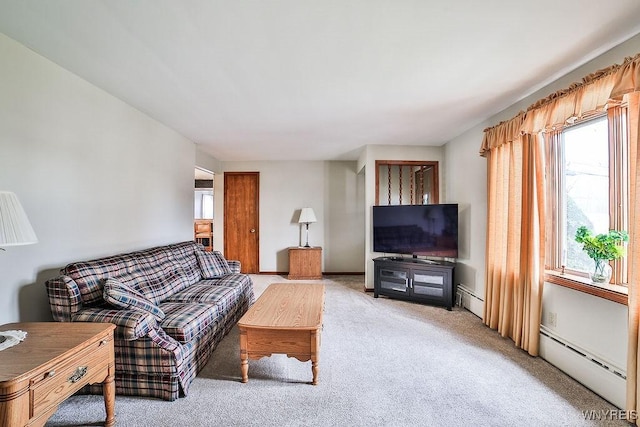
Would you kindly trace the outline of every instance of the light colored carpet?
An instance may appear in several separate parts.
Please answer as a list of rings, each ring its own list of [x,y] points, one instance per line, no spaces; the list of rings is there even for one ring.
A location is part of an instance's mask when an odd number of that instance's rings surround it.
[[[240,383],[239,340],[237,327],[221,342],[209,362],[192,385],[188,396],[173,402],[120,396],[116,398],[117,426],[524,426],[562,426],[629,425],[622,421],[586,421],[581,411],[617,409],[540,358],[533,358],[483,325],[480,319],[464,309],[456,308],[450,312],[443,308],[389,299],[364,292],[363,276],[334,276],[322,281],[327,287],[318,385],[312,387],[310,362],[303,363],[280,355],[249,362],[249,383]],[[105,418],[102,396],[73,396],[64,403],[49,421],[48,426],[98,425]],[[271,283],[287,281],[281,276],[252,276],[258,295]]]

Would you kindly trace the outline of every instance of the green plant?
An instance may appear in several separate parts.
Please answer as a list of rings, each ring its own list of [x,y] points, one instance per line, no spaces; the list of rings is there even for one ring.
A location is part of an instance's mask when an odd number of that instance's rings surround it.
[[[625,249],[621,242],[628,242],[628,235],[626,231],[611,230],[606,234],[599,234],[594,236],[588,228],[584,226],[580,226],[576,232],[575,240],[582,245],[583,250],[587,253],[587,255],[595,261],[602,260],[614,260],[622,257],[625,253]]]

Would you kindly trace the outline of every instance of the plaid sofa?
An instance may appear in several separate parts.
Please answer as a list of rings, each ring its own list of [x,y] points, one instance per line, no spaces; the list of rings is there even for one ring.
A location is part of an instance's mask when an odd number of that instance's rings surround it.
[[[182,242],[99,259],[72,263],[61,270],[59,276],[45,283],[54,320],[64,322],[110,322],[115,324],[116,394],[155,397],[171,401],[187,395],[190,384],[209,358],[216,346],[254,302],[253,283],[248,275],[240,273],[240,262],[225,260],[219,252],[205,252],[202,246],[194,242]],[[88,393],[102,394],[102,385],[87,386]]]

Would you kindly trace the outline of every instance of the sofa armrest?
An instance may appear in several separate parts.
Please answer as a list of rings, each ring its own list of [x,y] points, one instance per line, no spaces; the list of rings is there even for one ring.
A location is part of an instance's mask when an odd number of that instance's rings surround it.
[[[241,262],[238,260],[227,260],[227,262],[230,268],[232,273],[241,273]]]
[[[157,321],[151,313],[140,310],[115,309],[99,307],[87,308],[78,312],[73,316],[72,321],[83,322],[112,323],[117,326],[114,333],[115,337],[129,341],[148,335],[151,331],[158,328]]]
[[[44,282],[47,291],[50,307],[54,320],[69,322],[76,313],[80,311],[83,307],[80,291],[75,281],[66,275],[62,275]]]

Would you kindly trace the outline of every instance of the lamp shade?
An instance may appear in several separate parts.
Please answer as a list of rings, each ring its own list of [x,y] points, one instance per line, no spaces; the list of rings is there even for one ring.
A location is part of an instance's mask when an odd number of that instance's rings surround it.
[[[303,223],[307,224],[316,222],[317,220],[314,212],[312,208],[306,207],[301,209],[301,213],[300,214],[298,223]]]
[[[24,245],[37,243],[37,238],[25,212],[17,197],[14,193],[5,191],[0,191],[0,247]]]

